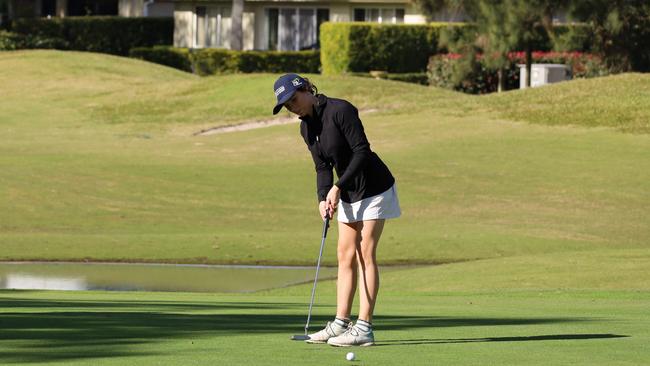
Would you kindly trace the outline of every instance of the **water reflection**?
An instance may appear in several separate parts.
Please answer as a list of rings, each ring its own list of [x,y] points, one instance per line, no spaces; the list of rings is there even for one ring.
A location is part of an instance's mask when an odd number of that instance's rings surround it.
[[[0,288],[9,289],[44,289],[67,290],[88,290],[88,285],[84,279],[80,278],[67,278],[47,277],[31,275],[15,274],[10,274],[0,281]]]
[[[86,290],[131,291],[173,291],[196,292],[251,292],[313,281],[315,267],[227,266],[190,265],[132,264],[45,263],[0,263],[0,289]],[[319,278],[335,278],[336,268],[321,268]]]

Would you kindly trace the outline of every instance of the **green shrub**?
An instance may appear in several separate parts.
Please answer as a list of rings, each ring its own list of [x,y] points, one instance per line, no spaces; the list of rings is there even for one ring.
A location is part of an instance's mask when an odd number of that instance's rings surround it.
[[[185,48],[178,48],[158,46],[150,48],[133,48],[130,53],[131,57],[138,58],[176,68],[181,70],[193,72],[202,76],[215,74],[265,72],[277,73],[286,72],[309,73],[318,73],[320,66],[320,56],[319,51],[237,51],[211,48],[190,50]]]
[[[246,73],[259,72],[268,72],[277,73],[289,71],[299,73],[318,73],[320,70],[320,51],[252,51],[234,52],[233,56],[235,68],[235,72],[242,72]]]
[[[497,71],[486,66],[482,56],[478,56],[477,68],[459,82],[454,82],[453,74],[455,66],[461,56],[457,54],[443,54],[430,57],[428,68],[429,85],[475,94],[482,94],[497,91],[498,81]],[[564,64],[570,66],[573,78],[584,78],[608,75],[606,64],[599,58],[593,55],[579,52],[533,52],[533,63],[545,63]],[[505,90],[519,88],[519,81],[520,71],[518,65],[525,63],[525,54],[521,52],[514,52],[509,54],[510,65],[505,69]]]
[[[131,48],[138,47],[149,47],[157,45],[171,45],[173,41],[173,35],[174,23],[173,18],[132,18],[103,16],[101,17],[71,17],[46,19],[42,18],[23,18],[14,20],[12,24],[12,31],[26,37],[34,37],[39,40],[49,40],[46,48],[56,48],[85,51],[99,52],[126,56]]]
[[[14,33],[9,32],[0,30],[0,51],[14,50],[22,48],[23,37],[20,36]]]
[[[392,73],[410,73],[425,72],[429,56],[438,52],[438,41],[442,27],[454,27],[460,25],[449,23],[435,23],[423,25],[390,25],[370,23],[328,23],[321,24],[320,32],[321,36],[321,61],[324,74],[337,74],[353,72],[368,72],[374,70],[383,70]]]
[[[223,49],[201,49],[197,50],[191,50],[189,55],[190,61],[193,66],[194,73],[202,76],[216,74],[236,72],[236,65],[232,56],[236,51],[232,51]]]
[[[471,24],[455,23],[433,23],[425,25],[394,25],[370,23],[332,23],[328,22],[321,25],[321,57],[323,74],[364,73],[374,70],[386,71],[390,73],[417,73],[426,71],[429,57],[437,53],[446,51],[440,46],[442,38],[450,42],[473,30]],[[533,42],[534,49],[542,51],[550,51],[554,49],[564,51],[587,51],[591,48],[588,29],[583,26],[555,26],[556,45],[548,36]]]
[[[320,25],[321,64],[323,74],[337,74],[357,71],[350,68],[350,34],[354,23],[338,23],[326,22]]]
[[[194,67],[194,72],[200,75],[206,75],[226,73],[234,73],[241,72],[245,73],[260,72],[270,72],[275,73],[286,72],[309,73],[318,73],[320,66],[320,55],[319,51],[237,51],[221,49],[207,49],[193,50],[190,54],[191,61]]]
[[[69,45],[65,40],[58,38],[45,37],[40,35],[27,35],[8,32],[4,31],[0,31],[0,50],[34,49],[68,49]]]
[[[187,49],[179,48],[175,48],[167,46],[156,46],[152,47],[140,47],[132,48],[129,53],[130,57],[144,60],[160,64],[188,72],[192,72],[192,65],[189,56],[189,52]]]

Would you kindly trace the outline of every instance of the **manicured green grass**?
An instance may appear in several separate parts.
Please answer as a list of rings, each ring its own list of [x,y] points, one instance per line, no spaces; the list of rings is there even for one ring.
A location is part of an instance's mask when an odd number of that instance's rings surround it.
[[[381,263],[442,263],[446,264],[383,273],[375,320],[378,347],[356,350],[359,365],[640,365],[650,363],[650,271],[650,224],[650,156],[648,75],[631,74],[601,79],[579,81],[492,96],[476,97],[401,83],[348,77],[328,78],[310,75],[323,93],[351,100],[359,107],[371,144],[396,174],[404,217],[388,223],[377,254]],[[0,260],[93,260],[175,262],[314,264],[322,224],[316,216],[313,166],[295,124],[221,135],[197,136],[193,133],[209,127],[269,117],[273,101],[271,86],[276,75],[237,75],[201,78],[144,62],[88,53],[34,51],[0,53],[0,79]],[[329,365],[344,364],[347,350],[288,341],[290,335],[303,332],[310,284],[243,295],[218,294],[0,291],[0,364],[197,365]],[[320,282],[312,330],[334,316],[335,282]],[[325,264],[335,263],[335,226],[326,245]]]
[[[235,75],[203,79],[144,62],[88,53],[33,51],[0,54],[0,67],[17,71],[0,75],[2,122],[0,126],[0,177],[2,206],[10,208],[0,212],[0,259],[91,260],[176,262],[312,264],[321,231],[316,214],[313,165],[295,124],[222,135],[192,136],[203,128],[244,120],[269,118],[273,100],[270,90],[275,75]],[[650,230],[647,220],[650,204],[650,137],[642,134],[623,134],[607,128],[553,127],[512,122],[493,110],[495,97],[473,97],[432,88],[361,78],[327,78],[311,75],[323,93],[352,100],[363,112],[362,116],[371,144],[396,174],[404,217],[389,223],[379,250],[382,263],[434,263],[574,250],[646,248]],[[616,88],[634,78],[649,80],[644,74],[609,78],[605,87],[598,81],[576,81],[577,90]],[[504,94],[513,101],[553,90],[571,89],[572,82],[536,90]],[[336,262],[331,238],[324,258],[327,265]],[[603,106],[618,114],[617,101]],[[638,100],[646,104],[642,81]],[[639,108],[635,115],[643,115],[650,108]],[[620,109],[629,103],[621,94]],[[561,109],[557,100],[550,108]],[[635,119],[626,120],[633,127]]]
[[[601,126],[611,127],[626,132],[650,134],[650,75],[632,73],[622,75],[604,77],[593,79],[585,79],[524,91],[515,91],[487,96],[484,101],[506,118],[548,125],[573,125],[594,127]]]
[[[434,364],[457,365],[550,365],[641,365],[650,362],[647,345],[650,340],[650,297],[648,275],[642,271],[642,283],[636,284],[625,270],[617,286],[611,286],[614,282],[573,281],[562,274],[545,277],[541,270],[545,265],[551,271],[558,263],[535,259],[493,259],[489,271],[486,263],[473,267],[468,262],[393,272],[385,275],[374,322],[377,341],[376,347],[353,349],[358,359],[355,365]],[[146,365],[228,364],[233,365],[305,364],[323,365],[346,364],[345,355],[350,350],[290,341],[290,334],[301,334],[305,319],[310,284],[247,295],[169,293],[47,292],[37,291],[0,291],[0,364],[14,363],[82,365],[86,364],[111,365],[135,364]],[[333,282],[319,284],[312,329],[323,325],[334,314]],[[598,261],[614,275],[631,260],[648,268],[648,250],[622,257],[611,256],[587,259],[590,264]],[[581,281],[595,272],[577,264],[575,273]],[[515,283],[512,273],[520,277],[530,276],[538,281]],[[573,289],[563,289],[568,280]]]

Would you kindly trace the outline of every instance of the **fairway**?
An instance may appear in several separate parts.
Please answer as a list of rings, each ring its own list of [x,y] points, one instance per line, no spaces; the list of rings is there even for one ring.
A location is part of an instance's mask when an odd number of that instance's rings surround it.
[[[371,145],[396,175],[403,217],[388,222],[378,250],[379,264],[427,264],[418,268],[383,273],[375,320],[377,347],[355,349],[358,361],[345,361],[346,350],[291,342],[288,337],[303,330],[311,286],[302,285],[247,294],[0,291],[0,364],[223,365],[313,364],[404,365],[642,365],[650,362],[650,162],[650,75],[624,74],[604,78],[573,81],[497,95],[471,96],[417,85],[364,78],[308,75],[325,95],[351,100],[359,109]],[[274,103],[272,74],[238,74],[202,78],[142,61],[90,53],[51,51],[0,52],[0,79],[0,260],[296,265],[315,265],[322,224],[317,215],[314,166],[295,123],[244,131],[201,136],[195,133],[219,126],[269,120]],[[323,281],[318,285],[314,327],[322,326],[335,312],[335,282]],[[327,265],[336,265],[336,225],[332,225],[322,261]]]
[[[285,364],[345,365],[345,354],[351,349],[309,344],[289,340],[290,335],[301,332],[305,318],[305,296],[284,295],[278,292],[241,296],[218,294],[102,293],[0,292],[0,320],[2,327],[0,362],[4,364],[23,362],[34,364],[164,365],[211,364],[255,365]],[[643,365],[650,360],[647,345],[650,340],[649,292],[625,291],[557,291],[536,291],[448,293],[430,293],[405,297],[392,294],[382,296],[375,321],[380,336],[375,347],[353,349],[359,360],[354,365],[429,365],[434,364],[457,365],[521,365]],[[330,296],[320,296],[314,319],[319,325],[330,319],[335,299]],[[301,292],[308,293],[309,287],[303,287]]]

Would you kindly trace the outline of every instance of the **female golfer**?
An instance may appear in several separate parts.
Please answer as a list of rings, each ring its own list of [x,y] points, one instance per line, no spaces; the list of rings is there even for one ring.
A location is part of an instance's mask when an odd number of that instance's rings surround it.
[[[274,83],[274,91],[278,102],[272,111],[276,115],[283,106],[300,117],[301,121],[300,131],[315,163],[319,209],[322,219],[327,213],[332,219],[333,213],[337,212],[339,235],[337,251],[338,265],[337,294],[337,310],[335,319],[327,324],[324,329],[310,335],[309,343],[326,343],[336,346],[368,346],[374,344],[374,336],[372,328],[372,318],[379,285],[379,275],[376,260],[376,250],[386,219],[399,217],[401,213],[395,186],[395,180],[388,168],[371,149],[355,107],[347,101],[328,97],[317,92],[317,88],[307,79],[295,74],[285,74]],[[360,296],[360,307],[357,321],[353,325],[350,319],[353,300],[358,282]],[[333,168],[337,171],[338,181],[333,183]]]

